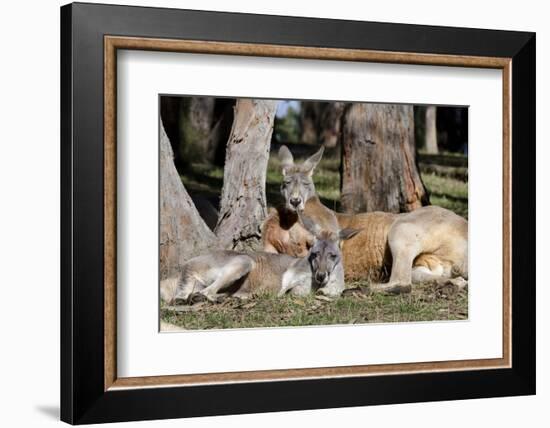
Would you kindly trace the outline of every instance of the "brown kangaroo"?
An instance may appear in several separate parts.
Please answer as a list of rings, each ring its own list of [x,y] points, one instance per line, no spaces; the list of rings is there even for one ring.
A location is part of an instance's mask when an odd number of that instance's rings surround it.
[[[325,229],[353,228],[361,230],[355,237],[343,243],[342,253],[346,280],[366,279],[380,281],[389,277],[388,283],[372,283],[370,289],[392,293],[410,292],[412,283],[431,281],[450,281],[460,288],[466,287],[468,274],[468,222],[451,211],[435,206],[422,207],[413,212],[399,214],[379,212],[352,214],[335,213],[323,205],[316,194],[312,178],[313,172],[322,157],[323,148],[300,165],[296,165],[292,155],[286,146],[281,146],[279,153],[282,166],[283,180],[281,192],[285,202],[283,206],[271,210],[262,227],[262,238],[265,251],[302,257],[306,256],[312,242],[312,235],[298,222],[298,213],[302,212],[318,224],[323,224]]]

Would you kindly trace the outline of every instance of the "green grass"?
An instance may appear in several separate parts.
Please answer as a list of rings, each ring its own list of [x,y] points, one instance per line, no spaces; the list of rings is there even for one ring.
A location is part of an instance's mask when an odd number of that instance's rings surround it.
[[[468,182],[447,173],[441,174],[434,172],[431,164],[421,164],[421,177],[430,195],[430,203],[449,209],[466,218],[468,214]],[[199,194],[212,198],[219,198],[223,181],[223,168],[199,163],[193,163],[181,177],[186,189],[193,194]],[[322,159],[314,175],[314,180],[317,192],[325,205],[335,210],[339,209],[340,190],[339,157]],[[282,178],[280,163],[276,157],[272,156],[269,161],[266,179],[266,192],[268,204],[275,205],[280,201],[280,185]],[[447,166],[446,169],[461,171],[460,177],[464,176],[462,166],[452,167]]]
[[[289,296],[278,298],[272,295],[262,295],[243,301],[229,297],[220,304],[202,303],[192,306],[162,307],[161,312],[162,320],[185,329],[210,329],[301,326],[340,324],[357,324],[391,322],[402,322],[442,320],[467,320],[467,291],[457,292],[453,289],[442,290],[430,284],[415,286],[410,294],[394,296],[377,293],[369,293],[365,283],[347,284],[354,288],[341,298],[330,300],[316,296],[299,297]]]
[[[430,194],[430,201],[432,205],[437,205],[448,209],[466,218],[468,217],[468,183],[460,180],[444,176],[440,176],[433,173],[422,173],[422,179]]]
[[[411,294],[394,296],[368,292],[368,281],[347,284],[353,291],[346,291],[346,295],[332,301],[322,300],[315,296],[303,298],[288,296],[277,298],[271,295],[257,296],[248,301],[243,302],[230,298],[219,304],[203,303],[191,306],[171,307],[161,307],[161,320],[185,329],[210,329],[350,324],[468,319],[467,291],[455,292],[451,288],[443,291],[432,284],[415,285]],[[467,218],[468,210],[467,158],[459,155],[431,156],[423,154],[420,166],[422,179],[430,195],[431,203],[451,210]],[[223,168],[200,164],[192,164],[181,177],[184,184],[191,194],[199,194],[215,202],[219,197],[223,182]],[[316,189],[325,205],[338,211],[340,194],[339,156],[324,157],[314,175]],[[280,201],[279,190],[282,178],[279,160],[273,155],[268,164],[266,187],[268,204],[275,205]]]

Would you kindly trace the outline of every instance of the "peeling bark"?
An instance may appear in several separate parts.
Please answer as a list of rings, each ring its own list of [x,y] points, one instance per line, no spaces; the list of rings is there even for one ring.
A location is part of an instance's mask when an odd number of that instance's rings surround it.
[[[240,250],[251,249],[260,249],[261,245],[260,225],[265,218],[267,210],[265,188],[267,165],[277,101],[265,100],[239,99],[235,107],[234,120],[226,150],[226,158],[224,170],[224,178],[216,234],[223,248]]]

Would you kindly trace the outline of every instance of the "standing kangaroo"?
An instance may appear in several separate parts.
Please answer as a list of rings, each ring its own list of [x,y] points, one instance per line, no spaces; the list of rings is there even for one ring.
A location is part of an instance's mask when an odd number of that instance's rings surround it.
[[[335,233],[323,230],[308,218],[303,218],[304,225],[315,238],[308,257],[298,258],[283,254],[275,254],[264,252],[245,253],[228,250],[215,250],[191,259],[183,265],[180,277],[175,280],[167,280],[161,287],[161,295],[169,304],[178,299],[190,302],[197,294],[213,302],[217,301],[225,293],[233,293],[234,297],[245,298],[259,291],[270,291],[282,295],[288,292],[298,295],[305,295],[314,290],[329,296],[335,297],[340,295],[344,289],[344,278],[340,242],[350,238],[360,231],[353,229],[345,229]],[[167,291],[170,283],[175,285],[175,290]]]
[[[422,207],[413,212],[399,214],[379,212],[352,214],[335,213],[323,205],[316,194],[312,175],[323,154],[323,148],[300,165],[296,165],[292,155],[286,146],[281,146],[279,153],[283,176],[281,192],[285,202],[284,206],[271,210],[262,227],[262,238],[265,251],[303,257],[307,255],[313,241],[312,236],[297,220],[300,212],[315,222],[334,228],[352,228],[361,230],[354,239],[344,242],[342,250],[345,279],[382,279],[392,267],[388,283],[371,283],[372,290],[393,293],[410,292],[412,283],[449,280],[460,288],[465,287],[468,274],[468,224],[465,219],[446,209],[434,206]],[[338,225],[329,224],[335,217]]]

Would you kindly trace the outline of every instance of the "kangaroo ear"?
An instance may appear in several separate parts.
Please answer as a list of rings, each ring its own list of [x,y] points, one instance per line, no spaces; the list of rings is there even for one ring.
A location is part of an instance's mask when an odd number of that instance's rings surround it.
[[[312,175],[313,171],[320,161],[322,157],[324,151],[324,147],[322,146],[318,151],[307,159],[303,164],[303,170],[307,172],[310,175]]]
[[[282,145],[279,150],[279,151],[278,155],[281,162],[282,170],[284,176],[285,174],[287,169],[292,166],[294,165],[294,159],[292,154],[286,145]]]
[[[298,212],[298,217],[300,222],[304,228],[316,238],[318,237],[321,231],[321,229],[319,225],[309,217],[303,214],[302,212]]]
[[[345,228],[345,229],[340,230],[338,236],[341,241],[350,239],[351,238],[358,234],[362,229]]]

